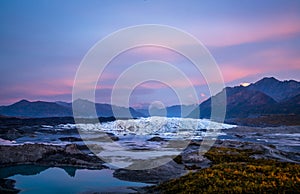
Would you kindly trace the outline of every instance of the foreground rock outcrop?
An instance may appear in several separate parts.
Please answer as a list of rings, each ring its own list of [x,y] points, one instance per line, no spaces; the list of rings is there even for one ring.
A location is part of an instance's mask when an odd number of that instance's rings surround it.
[[[185,169],[184,165],[177,164],[177,163],[171,160],[171,161],[163,165],[156,168],[141,170],[137,170],[119,169],[115,170],[114,174],[112,175],[117,178],[122,180],[138,182],[151,183],[158,183],[172,179],[177,178],[189,172]]]
[[[103,168],[103,161],[98,158],[98,157],[85,154],[80,151],[75,144],[71,144],[64,146],[58,145],[36,144],[24,144],[20,145],[0,145],[0,166],[9,166],[23,164],[35,164],[51,166],[70,166],[90,168],[95,168],[99,169]]]

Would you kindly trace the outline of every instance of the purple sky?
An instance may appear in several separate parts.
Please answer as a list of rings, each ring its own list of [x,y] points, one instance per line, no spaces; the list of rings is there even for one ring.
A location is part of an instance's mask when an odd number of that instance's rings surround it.
[[[108,0],[94,1],[77,0],[71,1],[47,0],[2,0],[0,4],[0,88],[1,93],[0,104],[4,105],[12,103],[21,99],[55,101],[71,101],[72,86],[76,71],[83,57],[94,44],[109,34],[121,28],[142,24],[162,24],[177,27],[195,36],[206,46],[214,57],[222,72],[226,85],[230,86],[237,85],[243,82],[254,82],[265,76],[273,76],[281,80],[290,79],[300,80],[300,1],[296,0],[218,1],[135,0],[121,1]],[[100,79],[96,95],[98,102],[110,103],[110,95],[112,86],[120,74],[134,63],[145,60],[156,59],[167,61],[179,68],[188,76],[196,89],[200,102],[210,95],[202,75],[194,69],[192,64],[183,57],[171,51],[160,48],[147,47],[127,51],[116,58],[111,62]],[[156,100],[161,101],[167,105],[177,104],[178,100],[172,89],[163,84],[155,82],[139,85],[132,93],[130,104],[134,106],[143,106]],[[184,87],[178,82],[178,87]]]

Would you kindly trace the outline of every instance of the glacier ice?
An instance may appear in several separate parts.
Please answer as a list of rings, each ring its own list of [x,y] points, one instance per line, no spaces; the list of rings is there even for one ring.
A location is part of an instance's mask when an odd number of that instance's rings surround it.
[[[215,135],[214,133],[219,131],[221,129],[226,129],[236,127],[235,125],[232,125],[214,122],[207,119],[176,118],[158,117],[149,117],[145,118],[122,120],[118,120],[110,122],[93,124],[75,124],[78,130],[87,132],[91,131],[95,132],[100,131],[113,133],[116,135],[132,134],[133,135],[155,135],[182,136],[202,135],[203,136]]]

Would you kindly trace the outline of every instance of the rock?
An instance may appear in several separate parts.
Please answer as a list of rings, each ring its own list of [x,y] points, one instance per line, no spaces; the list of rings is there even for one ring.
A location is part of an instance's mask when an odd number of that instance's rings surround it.
[[[13,187],[15,187],[15,182],[17,181],[10,179],[0,179],[0,193],[11,194],[19,193],[21,191],[19,190]]]
[[[180,156],[181,160],[181,163],[188,169],[197,169],[210,167],[212,163],[210,160],[201,154],[199,152],[199,146],[194,144],[191,144],[178,156],[176,158]]]
[[[263,136],[263,134],[261,133],[255,133],[255,136]]]
[[[173,161],[174,161],[178,164],[183,164],[182,160],[182,156],[180,155],[176,156],[174,159],[173,157]]]
[[[91,156],[83,153],[79,150],[75,144],[68,145],[64,146],[53,145],[37,144],[25,144],[21,145],[0,145],[0,166],[9,166],[23,164],[38,164],[50,166],[72,166],[77,167],[96,168],[100,169],[104,167],[101,159],[96,156]]]
[[[155,136],[151,138],[146,141],[154,141],[158,142],[165,141],[165,139],[158,136]]]
[[[97,135],[99,136],[88,138],[84,138],[85,141],[96,141],[100,142],[109,141],[109,139],[107,139],[107,135],[112,141],[118,141],[119,139],[119,137],[112,133],[103,133],[101,134],[101,133]]]
[[[208,159],[202,155],[199,154],[199,151],[195,151],[190,153],[184,154],[183,153],[182,159],[182,163],[189,169],[207,168],[211,166],[212,162]]]
[[[202,141],[203,140],[198,141],[200,140],[191,140],[189,144],[189,146],[200,146]]]
[[[7,134],[6,134],[9,140],[13,140],[18,138],[22,136],[22,134],[17,130],[13,128],[13,129],[8,130]]]
[[[177,178],[187,173],[189,171],[185,170],[185,169],[183,165],[178,164],[172,160],[171,161],[163,165],[156,168],[151,169],[139,170],[118,169],[113,173],[113,176],[117,178],[122,180],[138,182],[151,183],[158,183],[172,179]]]
[[[110,140],[116,141],[120,140],[118,139],[120,138],[115,135],[116,134],[110,133],[105,133],[112,139]]]
[[[74,142],[83,141],[81,138],[75,137],[60,137],[59,140],[63,141]]]
[[[55,153],[59,151],[63,151],[64,149],[63,147],[59,146],[50,145],[38,144],[24,144],[22,145],[1,145],[0,148],[0,165],[10,165],[17,164],[32,163],[37,161],[42,158],[46,155],[51,153]]]
[[[1,130],[0,134],[0,138],[2,138],[8,140],[14,140],[20,137],[22,137],[23,133],[22,135],[22,132],[14,128],[10,128],[2,129],[1,127],[0,132]]]
[[[245,136],[246,135],[236,134],[233,136],[240,138],[244,138]]]
[[[78,149],[76,144],[68,144],[70,145],[66,145],[65,150],[66,153],[71,154],[80,154],[81,153],[79,149]]]

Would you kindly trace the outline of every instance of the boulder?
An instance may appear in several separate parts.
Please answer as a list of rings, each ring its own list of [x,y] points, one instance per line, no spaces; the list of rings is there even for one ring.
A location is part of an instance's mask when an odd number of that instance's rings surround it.
[[[165,139],[158,136],[155,136],[151,138],[146,141],[153,141],[158,142],[165,141]]]

